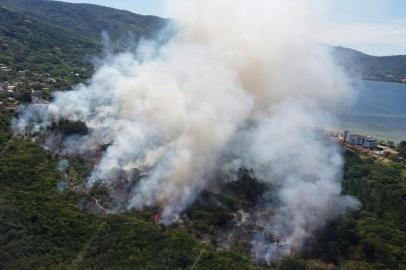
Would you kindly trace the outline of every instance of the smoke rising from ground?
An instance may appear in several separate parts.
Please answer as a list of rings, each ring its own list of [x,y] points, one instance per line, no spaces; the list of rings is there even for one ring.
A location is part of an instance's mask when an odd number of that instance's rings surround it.
[[[241,166],[253,168],[260,180],[278,187],[278,204],[268,206],[275,208],[275,215],[270,219],[261,221],[269,231],[277,235],[292,247],[299,248],[312,232],[357,203],[353,199],[341,195],[340,181],[343,162],[339,148],[325,136],[319,128],[328,126],[333,122],[327,112],[351,98],[351,92],[341,71],[337,68],[324,48],[317,46],[319,23],[309,1],[229,0],[168,1],[169,14],[176,19],[177,33],[164,45],[148,41],[141,42],[136,51],[108,57],[95,73],[89,83],[76,86],[72,91],[55,93],[51,104],[35,104],[22,108],[12,127],[17,135],[43,133],[59,120],[84,121],[89,129],[89,134],[71,136],[67,138],[48,136],[45,146],[64,155],[79,154],[99,159],[87,181],[87,188],[100,183],[110,187],[128,185],[126,205],[130,209],[143,209],[147,207],[160,207],[164,224],[175,222],[184,209],[191,204],[202,191],[219,181],[214,174],[225,167],[237,169]],[[254,243],[255,253],[258,257],[271,258],[275,248],[257,239]]]

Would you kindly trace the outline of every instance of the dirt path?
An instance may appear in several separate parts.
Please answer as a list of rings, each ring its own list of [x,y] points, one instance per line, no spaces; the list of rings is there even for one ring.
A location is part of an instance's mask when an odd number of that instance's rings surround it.
[[[194,270],[198,264],[198,263],[200,260],[202,256],[204,251],[206,250],[204,249],[202,249],[199,255],[196,259],[190,270]]]
[[[95,197],[92,196],[92,198],[94,201],[96,205],[103,213],[107,215],[108,213],[109,215],[109,211],[102,206]]]
[[[3,148],[0,152],[0,157],[2,157],[7,150],[8,150],[10,145],[11,145],[12,139],[10,139]]]
[[[89,248],[97,237],[103,228],[104,228],[105,224],[102,224],[96,231],[94,235],[89,239],[82,249],[78,254],[76,258],[72,261],[71,265],[66,269],[70,270],[80,270],[80,265],[86,256]]]
[[[346,149],[354,153],[355,153],[359,154],[365,157],[373,157],[384,163],[388,164],[392,162],[394,162],[393,161],[383,156],[377,154],[370,150],[356,146],[347,144],[345,145],[344,145]]]

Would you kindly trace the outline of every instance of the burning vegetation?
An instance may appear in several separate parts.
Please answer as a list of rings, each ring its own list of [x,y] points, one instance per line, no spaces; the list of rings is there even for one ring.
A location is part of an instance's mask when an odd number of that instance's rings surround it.
[[[328,126],[334,119],[328,112],[351,97],[351,90],[343,73],[336,65],[325,48],[314,46],[318,37],[302,33],[316,33],[315,13],[309,1],[296,1],[290,2],[257,0],[253,1],[188,1],[170,1],[170,13],[177,21],[163,30],[157,40],[141,41],[134,50],[107,56],[87,83],[75,86],[71,91],[54,93],[51,103],[35,103],[20,107],[12,125],[15,136],[32,136],[46,149],[63,157],[81,158],[88,165],[89,171],[85,181],[75,188],[87,197],[82,205],[102,213],[150,210],[159,214],[159,222],[167,226],[186,223],[196,224],[195,229],[203,239],[213,235],[221,246],[232,246],[237,242],[257,260],[271,262],[286,254],[292,254],[301,249],[308,238],[330,221],[359,205],[354,198],[342,194],[341,187],[343,160],[339,146],[319,131],[319,127]],[[212,220],[210,225],[198,221],[201,214]],[[91,195],[92,191],[98,193],[102,198]],[[287,74],[297,74],[294,78]]]

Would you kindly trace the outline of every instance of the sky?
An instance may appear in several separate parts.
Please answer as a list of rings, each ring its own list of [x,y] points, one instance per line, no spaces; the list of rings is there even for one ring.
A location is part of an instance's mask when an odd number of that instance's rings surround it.
[[[75,3],[87,3],[94,4],[111,7],[115,8],[128,10],[139,14],[164,16],[164,0],[59,0],[59,1]]]
[[[320,2],[323,7],[324,21],[326,21],[324,39],[322,43],[353,48],[372,55],[394,55],[401,54],[406,55],[406,0],[313,0],[315,3]],[[63,0],[67,2],[80,3],[89,3],[129,10],[136,13],[152,15],[165,16],[164,7],[164,0]]]
[[[406,0],[324,0],[330,3],[329,9],[326,13],[326,21],[328,22],[327,29],[326,43],[354,48],[373,55],[392,55],[401,54],[406,55]]]

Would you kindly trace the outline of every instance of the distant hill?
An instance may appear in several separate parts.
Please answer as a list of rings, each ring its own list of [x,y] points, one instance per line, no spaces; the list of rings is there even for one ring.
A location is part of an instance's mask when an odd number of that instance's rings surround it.
[[[71,86],[89,78],[93,72],[92,59],[102,53],[102,33],[107,33],[112,41],[124,39],[126,43],[131,36],[131,42],[135,42],[142,37],[151,38],[166,24],[167,20],[152,16],[144,16],[125,11],[95,5],[83,4],[74,4],[55,1],[41,0],[0,0],[0,64],[8,67],[0,70],[0,81],[8,81],[8,85],[15,85],[20,93],[26,92],[32,89],[42,89],[42,93],[49,97],[49,90],[67,89]]]
[[[341,47],[332,47],[333,54],[338,64],[342,66],[349,74],[368,80],[395,82],[406,82],[406,55],[392,56],[383,56],[381,57],[368,55],[355,50]]]
[[[74,30],[80,33],[93,36],[98,36],[104,31],[108,32],[113,37],[130,33],[142,36],[150,36],[155,33],[157,29],[162,27],[166,22],[166,20],[155,16],[145,16],[132,13],[128,11],[120,10],[101,6],[86,4],[75,4],[56,1],[40,0],[0,0],[0,4],[10,9],[15,10],[42,21],[45,21],[49,23]]]
[[[32,92],[32,90],[41,90],[42,95],[46,98],[50,96],[51,91],[68,89],[73,85],[83,81],[90,77],[93,72],[92,62],[92,58],[100,53],[102,48],[99,41],[94,38],[86,36],[75,31],[39,20],[5,7],[0,7],[0,65],[4,66],[0,70],[0,90],[3,90],[9,86],[15,88],[13,98],[22,97]],[[3,99],[5,91],[0,91],[0,97]]]
[[[37,73],[47,73],[67,79],[71,77],[71,73],[83,73],[82,70],[92,68],[85,64],[89,58],[100,50],[97,40],[60,26],[47,23],[43,21],[37,20],[18,12],[4,7],[0,7],[0,63],[4,64],[16,72],[26,70]]]

